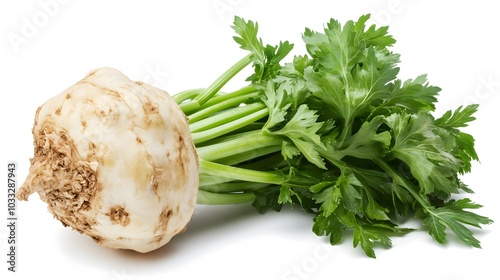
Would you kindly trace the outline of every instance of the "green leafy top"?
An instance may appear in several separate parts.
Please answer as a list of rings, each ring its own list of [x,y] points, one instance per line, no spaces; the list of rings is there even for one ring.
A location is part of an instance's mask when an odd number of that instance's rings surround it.
[[[277,71],[280,67],[279,62],[287,56],[289,52],[293,49],[293,45],[288,42],[289,41],[280,42],[278,46],[268,45],[264,46],[261,39],[257,37],[258,29],[258,24],[251,21],[246,21],[241,18],[236,16],[234,22],[233,28],[239,36],[234,36],[233,39],[239,44],[241,48],[248,51],[252,54],[253,66],[256,72],[246,79],[254,83],[267,80],[270,78],[274,77]]]
[[[302,36],[308,53],[294,57],[292,61],[281,65],[282,61],[294,46],[285,41],[276,46],[264,45],[257,36],[258,24],[236,17],[233,27],[237,34],[234,38],[242,49],[249,51],[255,72],[247,79],[251,84],[238,91],[224,95],[220,94],[200,107],[197,118],[206,111],[210,113],[206,120],[194,121],[191,125],[210,139],[197,146],[201,164],[200,190],[211,197],[227,202],[251,201],[260,213],[270,209],[279,211],[285,203],[299,205],[304,211],[315,214],[313,230],[317,235],[328,235],[332,244],[340,243],[346,230],[352,230],[354,246],[360,246],[368,256],[375,257],[374,243],[391,246],[391,236],[404,234],[410,230],[398,226],[400,217],[414,214],[428,229],[431,236],[440,243],[446,242],[446,229],[451,230],[461,241],[476,247],[480,246],[469,227],[479,227],[492,221],[471,211],[481,207],[468,199],[454,200],[453,195],[462,191],[473,192],[460,180],[459,175],[470,171],[472,161],[478,160],[472,136],[459,130],[474,120],[478,105],[460,107],[437,118],[433,116],[440,88],[429,84],[425,74],[405,81],[398,79],[400,56],[389,49],[396,41],[388,33],[388,27],[366,26],[370,15],[363,15],[356,21],[348,21],[343,25],[332,18],[321,33],[306,28]],[[217,127],[207,125],[206,130],[202,124],[221,124]],[[249,112],[243,118],[241,112]]]

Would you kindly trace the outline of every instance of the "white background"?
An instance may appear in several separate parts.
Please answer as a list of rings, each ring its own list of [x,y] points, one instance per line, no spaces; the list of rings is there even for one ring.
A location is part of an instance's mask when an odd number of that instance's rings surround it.
[[[142,80],[162,88],[173,94],[182,90],[206,86],[221,73],[245,54],[232,40],[233,32],[230,26],[234,14],[259,22],[261,36],[266,43],[276,44],[280,39],[296,43],[295,54],[304,53],[300,35],[306,26],[318,31],[332,17],[344,22],[366,13],[372,13],[372,23],[390,25],[390,32],[398,41],[393,50],[401,54],[401,79],[407,79],[426,72],[431,83],[442,88],[437,113],[471,102],[481,103],[477,119],[467,130],[475,136],[481,161],[473,166],[473,172],[462,179],[476,192],[471,199],[485,206],[479,213],[491,217],[496,223],[475,232],[484,249],[474,249],[458,243],[452,236],[449,245],[438,245],[418,223],[409,222],[420,229],[402,238],[394,238],[393,249],[376,248],[377,259],[367,259],[359,248],[354,249],[348,236],[340,246],[331,247],[325,238],[317,237],[311,232],[312,217],[295,210],[259,215],[248,205],[217,207],[200,206],[187,231],[159,250],[145,255],[101,248],[89,238],[64,227],[49,214],[35,194],[26,202],[18,202],[17,273],[7,272],[6,182],[0,185],[0,261],[0,279],[85,279],[110,280],[155,279],[395,279],[459,280],[472,279],[499,279],[498,259],[500,246],[498,234],[500,219],[498,175],[500,164],[497,138],[500,84],[500,59],[498,51],[498,10],[495,1],[402,1],[394,0],[368,1],[275,1],[225,0],[187,1],[58,1],[54,0],[2,1],[0,5],[0,90],[3,100],[0,104],[2,136],[0,173],[7,174],[7,161],[17,161],[20,182],[26,177],[32,150],[31,128],[35,111],[44,101],[78,81],[90,70],[103,66],[116,67],[134,80]]]

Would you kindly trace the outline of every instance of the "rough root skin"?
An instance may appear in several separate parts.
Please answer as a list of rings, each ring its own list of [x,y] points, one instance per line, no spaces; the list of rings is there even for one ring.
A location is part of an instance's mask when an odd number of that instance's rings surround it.
[[[66,226],[69,226],[81,233],[91,228],[95,221],[89,218],[86,214],[90,207],[90,203],[99,187],[96,178],[96,162],[91,163],[81,160],[75,151],[74,144],[65,131],[59,129],[50,121],[46,120],[42,125],[42,129],[37,132],[34,131],[34,157],[30,160],[31,164],[29,175],[25,182],[21,187],[17,195],[20,200],[28,200],[28,196],[37,191],[41,200],[47,203],[49,211]]]
[[[159,248],[184,229],[194,213],[199,183],[198,177],[199,169],[197,152],[190,135],[189,125],[185,115],[168,93],[145,83],[133,81],[114,68],[98,68],[64,91],[46,101],[36,112],[33,130],[34,152],[28,177],[17,193],[19,200],[27,200],[29,195],[37,192],[42,200],[47,203],[49,211],[66,226],[87,235],[102,246],[117,249],[129,249],[145,253]]]

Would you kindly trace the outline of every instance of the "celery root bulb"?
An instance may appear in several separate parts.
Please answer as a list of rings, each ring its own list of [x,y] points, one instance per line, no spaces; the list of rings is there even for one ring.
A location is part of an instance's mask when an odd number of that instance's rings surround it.
[[[17,195],[20,200],[27,200],[30,194],[37,192],[42,200],[47,203],[49,211],[65,225],[89,236],[104,247],[130,249],[143,253],[154,250],[164,245],[175,235],[183,231],[193,214],[197,198],[198,186],[198,158],[191,138],[187,119],[176,103],[166,92],[144,83],[131,81],[119,71],[111,68],[100,68],[91,72],[83,79],[60,94],[50,99],[37,110],[33,129],[34,145],[34,154],[26,181],[20,188]]]

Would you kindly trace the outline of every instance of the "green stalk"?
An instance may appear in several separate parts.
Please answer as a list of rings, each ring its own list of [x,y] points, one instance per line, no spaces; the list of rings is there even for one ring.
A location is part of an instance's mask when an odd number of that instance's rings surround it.
[[[350,136],[352,132],[352,126],[353,120],[351,117],[344,119],[344,127],[343,127],[339,142],[340,146],[344,146],[343,145],[348,136]]]
[[[237,120],[243,117],[256,112],[267,107],[262,103],[253,103],[246,106],[237,107],[226,110],[218,114],[205,118],[194,123],[190,124],[190,129],[191,133],[199,132],[202,131],[217,127],[223,124],[227,123],[231,121]]]
[[[200,147],[197,150],[199,157],[205,160],[209,161],[213,161],[235,155],[251,151],[270,146],[281,146],[282,140],[275,136],[264,134],[259,131],[253,131],[255,132],[245,133],[244,132],[243,137],[238,137],[231,140],[225,141],[221,143]]]
[[[247,86],[226,94],[222,94],[214,96],[209,100],[207,102],[200,106],[200,109],[204,109],[213,106],[222,102],[226,100],[241,96],[245,96],[253,93],[257,93],[258,91],[252,86]]]
[[[252,98],[256,98],[260,95],[253,86],[248,86],[227,94],[217,95],[222,87],[233,77],[251,62],[251,54],[242,59],[225,72],[206,89],[195,89],[182,92],[174,96],[174,100],[178,103],[185,114],[189,116],[191,133],[200,159],[200,186],[198,198],[198,204],[228,204],[252,202],[255,198],[253,193],[242,192],[280,184],[286,179],[282,176],[275,172],[254,170],[216,163],[211,161],[225,158],[226,162],[234,164],[275,152],[280,150],[282,141],[279,137],[262,134],[259,125],[256,131],[243,133],[239,135],[220,137],[248,126],[254,127],[254,123],[268,115],[268,108],[261,102],[252,103],[245,106],[239,105]],[[219,142],[199,148],[199,144],[212,140]]]
[[[254,202],[256,196],[252,193],[214,193],[202,190],[199,190],[197,200],[197,204],[214,205],[237,204]]]
[[[250,159],[255,159],[255,160],[248,162],[240,164],[238,167],[253,170],[274,170],[278,168],[284,167],[288,167],[288,162],[284,161],[282,153],[277,151],[281,151],[281,145],[279,146],[275,146],[269,147],[274,149],[274,153],[269,153],[265,155],[268,155],[260,158],[254,157]],[[268,149],[269,152],[272,149]],[[232,157],[228,158],[232,160]]]
[[[238,73],[252,62],[252,56],[253,55],[249,54],[243,58],[236,63],[232,66],[226,71],[207,88],[204,93],[198,95],[192,100],[188,102],[180,104],[182,111],[187,115],[193,111],[197,109],[210,99],[229,81]]]
[[[195,99],[198,103],[202,105],[206,102],[215,94],[229,81],[238,73],[252,62],[252,54],[248,54],[248,55],[241,59],[237,62],[231,67],[227,70],[216,80],[208,87],[205,93],[196,97]]]
[[[242,128],[236,130],[230,133],[210,140],[203,143],[203,146],[207,146],[215,144],[219,144],[224,142],[231,141],[237,139],[244,138],[248,136],[254,136],[255,133],[259,133],[263,127],[264,123],[260,122],[256,122],[249,124]],[[202,146],[198,146],[198,148],[201,148]]]
[[[264,108],[258,111],[244,116],[238,119],[237,118],[229,122],[213,128],[207,130],[191,133],[194,144],[199,144],[204,142],[231,132],[243,127],[265,117],[268,115],[268,108]]]
[[[241,104],[248,100],[249,98],[256,97],[260,94],[256,92],[248,95],[239,96],[221,101],[221,102],[206,108],[201,109],[198,111],[190,115],[189,116],[189,123],[191,124],[197,121],[205,119],[216,113],[232,107],[237,107]]]
[[[271,184],[281,185],[285,178],[282,176],[274,172],[264,171],[260,171],[252,170],[219,164],[204,160],[200,158],[200,173],[203,173],[229,179]]]
[[[225,178],[207,174],[201,173],[199,175],[199,187],[202,188],[206,186],[211,186],[228,183],[233,182],[234,180],[230,178]],[[211,191],[213,192],[213,187]]]
[[[250,170],[212,162],[210,161],[224,158],[227,163],[235,164],[278,151],[282,142],[279,138],[261,134],[260,131],[261,125],[255,126],[255,122],[266,117],[268,113],[267,107],[261,102],[252,103],[245,106],[239,106],[252,98],[258,98],[259,94],[253,86],[248,86],[226,94],[220,92],[223,86],[244,68],[252,62],[252,55],[248,54],[221,75],[207,89],[196,89],[185,91],[173,96],[180,108],[188,117],[193,141],[197,147],[197,151],[200,159],[200,186],[197,203],[218,205],[223,204],[247,203],[255,201],[255,195],[249,191],[269,186],[271,184],[281,184],[285,178],[273,172]],[[256,132],[239,133],[235,136],[227,134],[241,130],[246,131],[255,129]],[[210,143],[211,139],[216,142],[201,148],[199,143]]]
[[[187,100],[191,100],[192,99],[198,95],[206,91],[206,89],[201,88],[199,89],[192,89],[188,90],[178,93],[173,96],[172,97],[177,104],[180,104]]]
[[[200,186],[200,189],[214,193],[214,192],[219,193],[230,193],[246,191],[251,190],[255,190],[263,188],[269,186],[269,184],[262,183],[248,182],[244,182],[236,181],[238,182],[230,181],[232,182],[227,182],[218,184],[214,184],[210,185]]]
[[[282,145],[276,145],[274,146],[268,146],[260,148],[255,149],[244,153],[235,154],[227,157],[216,160],[214,162],[227,165],[235,165],[251,160],[274,153],[281,151]],[[266,166],[264,167],[268,167],[271,165],[260,165],[259,167]],[[284,160],[280,152],[280,154],[281,160]],[[245,168],[249,168],[246,165]],[[260,162],[259,160],[259,164],[261,164]]]

